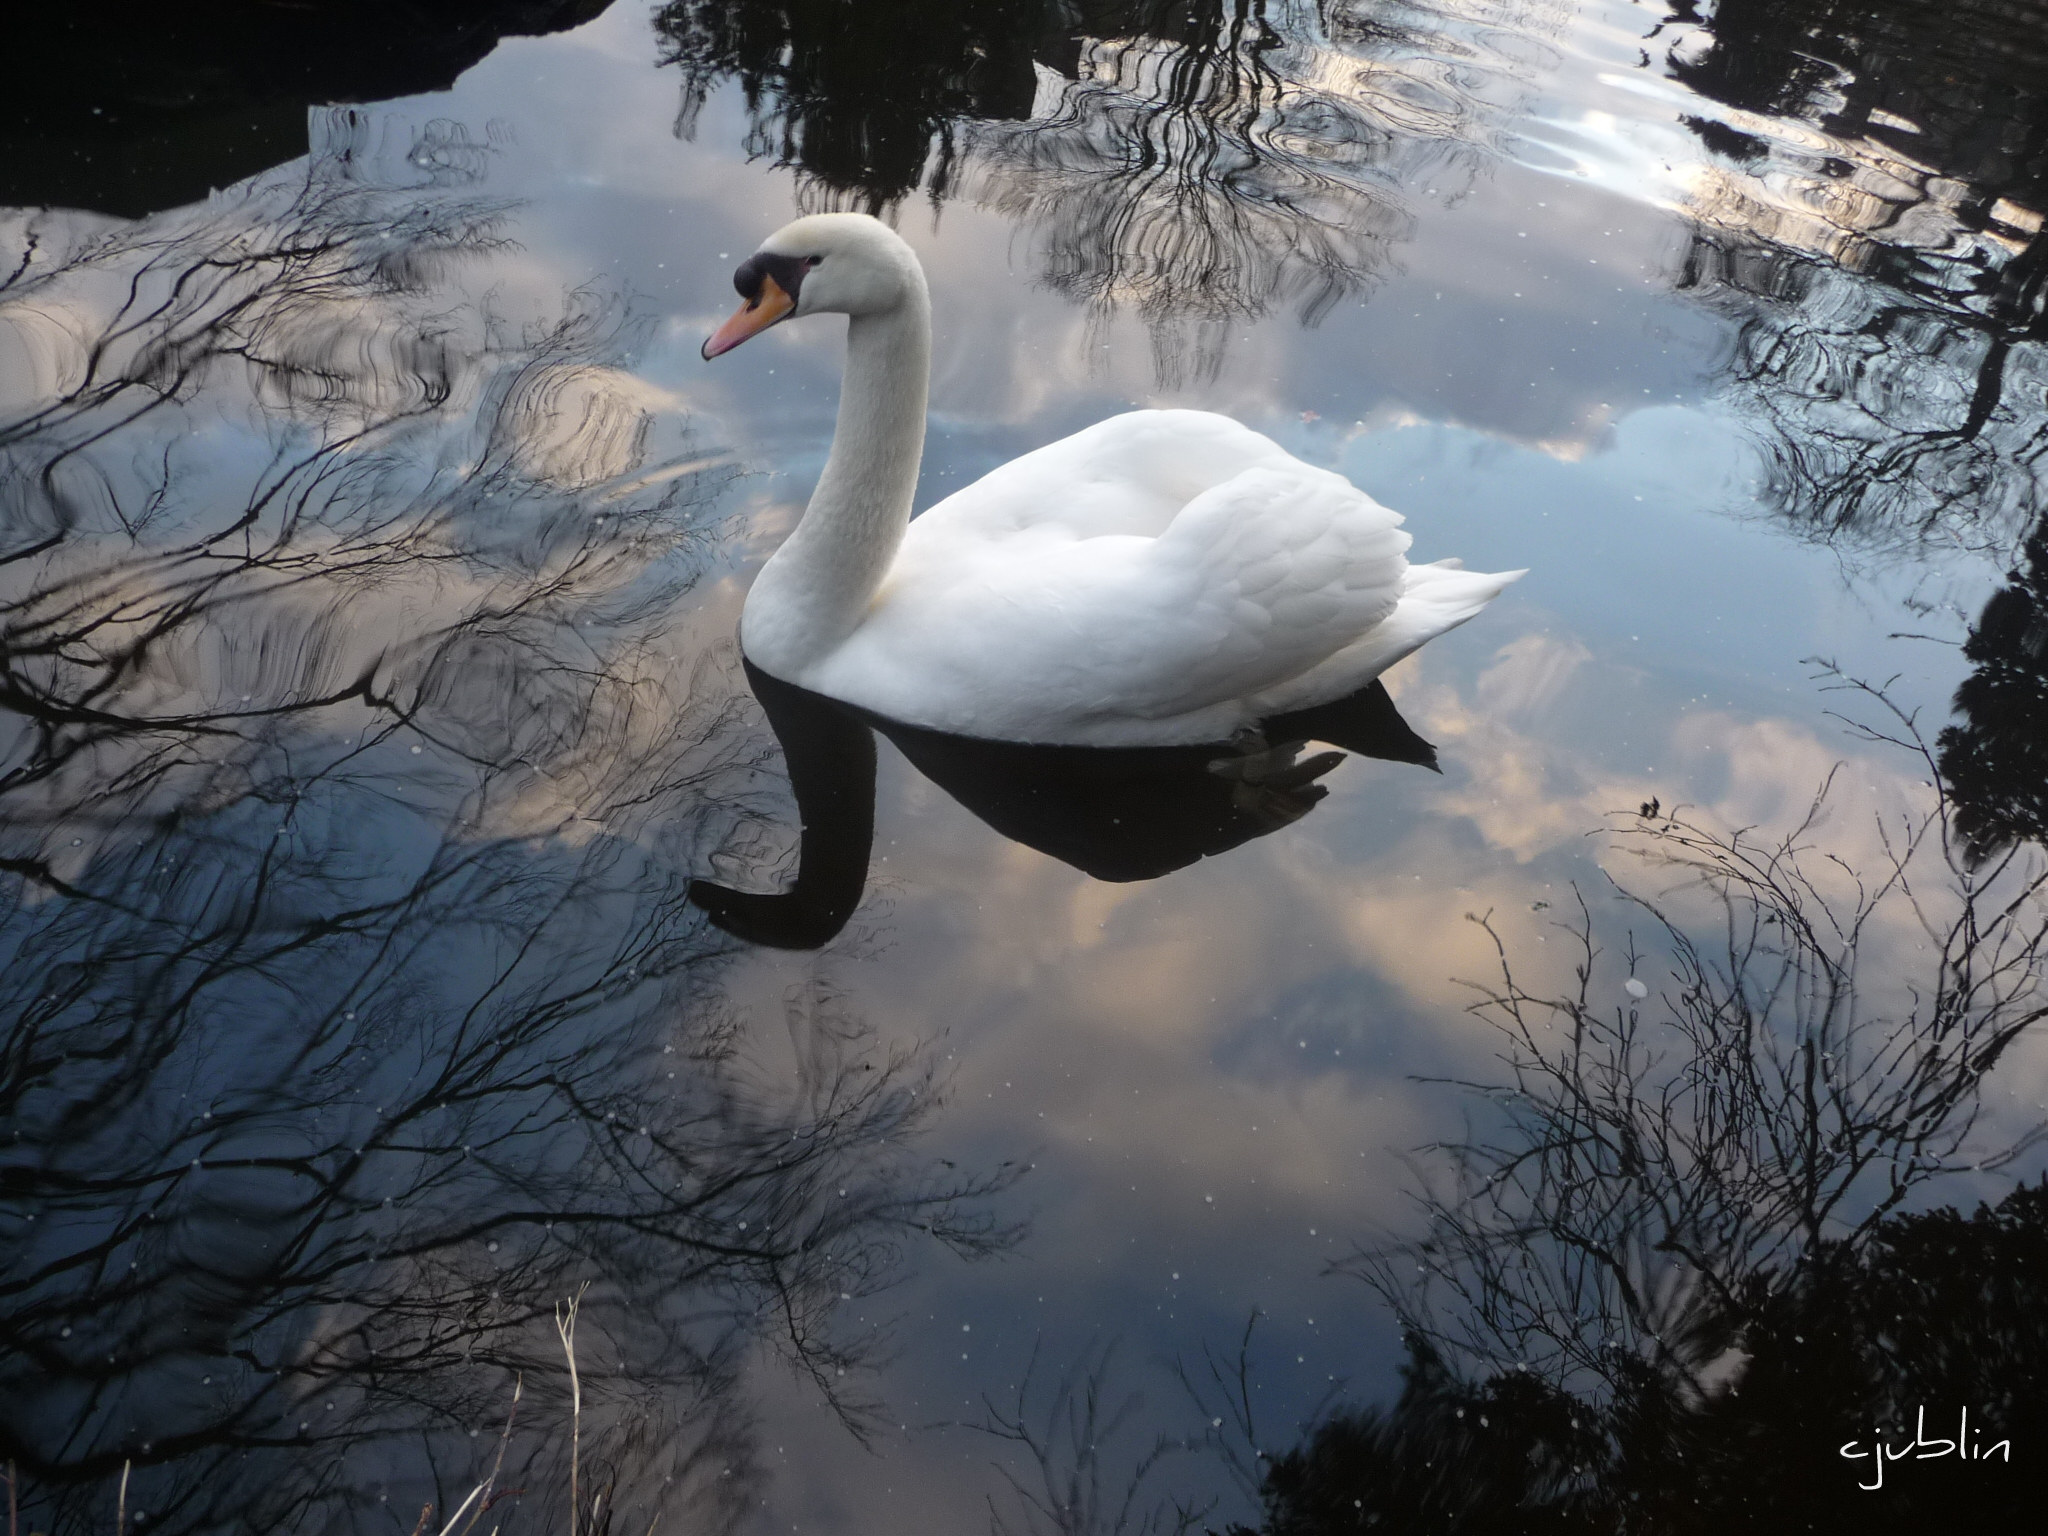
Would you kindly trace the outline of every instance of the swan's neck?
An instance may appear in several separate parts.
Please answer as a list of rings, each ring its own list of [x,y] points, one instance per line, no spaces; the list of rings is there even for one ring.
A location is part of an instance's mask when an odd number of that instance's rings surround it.
[[[742,620],[746,654],[768,671],[793,682],[845,640],[863,619],[896,554],[910,517],[925,432],[930,354],[930,307],[921,274],[916,274],[901,304],[885,313],[854,316],[849,321],[847,358],[832,448],[816,489],[794,533],[765,565],[749,595]]]

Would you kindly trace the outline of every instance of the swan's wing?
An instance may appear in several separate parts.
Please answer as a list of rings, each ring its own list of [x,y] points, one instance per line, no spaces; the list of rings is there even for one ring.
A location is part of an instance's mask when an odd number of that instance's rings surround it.
[[[912,525],[914,539],[947,538],[978,540],[1000,538],[1028,529],[1059,529],[1076,538],[1132,534],[1158,537],[1193,498],[1253,467],[1300,463],[1270,439],[1223,415],[1195,410],[1143,410],[1114,416],[1008,462],[926,510]]]
[[[1410,536],[1400,528],[1402,519],[1336,474],[1291,461],[1247,470],[1190,501],[1156,542],[1153,556],[1207,628],[1206,642],[1159,673],[1155,711],[1167,714],[1269,689],[1312,668],[1394,613],[1403,593]]]
[[[1400,599],[1408,540],[1397,516],[1342,479],[1281,454],[1278,461],[1243,470],[1188,500],[1156,538],[1123,533],[1078,537],[1059,519],[1039,519],[996,538],[964,525],[938,538],[908,540],[867,624],[832,658],[813,686],[901,718],[1018,737],[1092,718],[1172,718],[1272,688],[1318,664],[1390,614]]]

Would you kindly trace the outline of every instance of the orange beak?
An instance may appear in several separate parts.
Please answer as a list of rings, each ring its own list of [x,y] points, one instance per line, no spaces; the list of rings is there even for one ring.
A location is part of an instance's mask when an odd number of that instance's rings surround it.
[[[736,312],[702,345],[701,354],[706,361],[736,347],[749,338],[787,316],[794,308],[795,302],[770,275],[763,274],[759,294]]]

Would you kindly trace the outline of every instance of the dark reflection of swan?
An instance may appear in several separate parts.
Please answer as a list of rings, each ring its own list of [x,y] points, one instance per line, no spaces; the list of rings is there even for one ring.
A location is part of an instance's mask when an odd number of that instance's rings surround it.
[[[1007,1179],[924,1167],[913,1146],[934,1101],[924,1060],[881,1041],[823,993],[792,1002],[786,1032],[743,1029],[719,988],[732,945],[688,905],[679,871],[746,829],[750,749],[728,695],[664,654],[720,472],[651,412],[620,362],[616,307],[578,297],[556,325],[507,336],[442,278],[491,251],[495,214],[461,172],[465,135],[437,124],[383,182],[370,156],[257,183],[208,205],[132,225],[30,212],[0,227],[0,709],[0,1457],[17,1471],[27,1530],[104,1530],[124,1466],[129,1517],[154,1531],[404,1530],[482,1478],[521,1372],[526,1388],[502,1483],[559,1509],[568,1404],[552,1308],[582,1288],[584,1486],[639,1531],[659,1506],[709,1530],[730,1525],[759,1483],[743,1360],[776,1350],[859,1427],[859,1368],[879,1336],[846,1315],[896,1274],[911,1243],[985,1253],[1005,1240],[976,1198]]]
[[[1350,697],[1266,721],[1258,735],[1206,746],[1121,749],[1020,745],[947,735],[883,719],[775,679],[747,664],[748,679],[783,750],[800,824],[799,866],[789,890],[775,894],[743,892],[705,879],[691,882],[689,897],[727,931],[755,943],[788,948],[817,948],[837,934],[856,909],[864,888],[872,843],[876,762],[872,731],[879,730],[924,775],[1000,833],[1107,882],[1157,878],[1297,821],[1328,793],[1317,780],[1343,760],[1338,751],[1295,760],[1304,745],[1317,740],[1362,755],[1435,768],[1435,750],[1407,725],[1378,680]]]

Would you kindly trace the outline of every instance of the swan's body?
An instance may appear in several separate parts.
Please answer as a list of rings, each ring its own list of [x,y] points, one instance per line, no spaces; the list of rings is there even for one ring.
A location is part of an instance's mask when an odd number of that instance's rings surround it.
[[[922,273],[908,247],[876,220],[838,213],[802,218],[774,234],[735,280],[751,302],[705,348],[713,356],[787,313],[849,312],[848,364],[831,456],[801,523],[759,574],[742,612],[742,649],[766,673],[890,718],[956,734],[1020,742],[1128,747],[1221,741],[1261,720],[1351,694],[1431,638],[1467,620],[1519,574],[1468,573],[1452,562],[1411,567],[1401,518],[1335,474],[1298,461],[1270,440],[1225,417],[1192,410],[1138,411],[1115,417],[1012,461],[910,520],[923,436],[929,359],[929,310]]]

